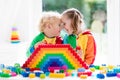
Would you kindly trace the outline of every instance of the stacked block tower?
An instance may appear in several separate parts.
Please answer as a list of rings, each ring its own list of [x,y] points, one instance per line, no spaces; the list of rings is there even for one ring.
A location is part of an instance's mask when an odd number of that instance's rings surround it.
[[[34,69],[39,68],[44,71],[48,71],[49,67],[61,67],[65,65],[69,68],[67,69],[77,69],[82,67],[87,69],[88,67],[84,61],[82,61],[82,60],[78,54],[74,51],[70,45],[66,44],[61,44],[51,45],[47,44],[49,45],[39,45],[38,47],[31,55],[23,65],[22,68],[27,68]]]
[[[19,43],[20,41],[19,36],[17,30],[17,28],[15,27],[12,28],[11,39],[11,43]]]

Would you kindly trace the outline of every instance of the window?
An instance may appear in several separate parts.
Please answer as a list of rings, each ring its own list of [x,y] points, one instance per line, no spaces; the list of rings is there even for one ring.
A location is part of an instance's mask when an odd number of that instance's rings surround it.
[[[112,0],[68,0],[42,0],[43,7],[43,11],[50,11],[48,10],[56,11],[60,12],[60,13],[64,11],[65,9],[73,7],[79,9],[83,14],[85,18],[84,18],[86,26],[85,28],[88,29],[90,29],[93,33],[96,40],[97,46],[97,56],[96,63],[103,64],[103,62],[108,63],[118,63],[118,56],[120,56],[120,41],[119,43],[120,39],[120,23],[119,25],[120,18],[119,14],[120,14],[119,6],[120,4],[119,0],[114,1]],[[116,60],[114,59],[115,57],[116,59]],[[100,60],[102,59],[103,61]]]

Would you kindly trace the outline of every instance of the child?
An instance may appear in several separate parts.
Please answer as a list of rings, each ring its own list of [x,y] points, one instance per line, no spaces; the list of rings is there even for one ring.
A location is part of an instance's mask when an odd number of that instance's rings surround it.
[[[62,40],[61,37],[59,37],[60,32],[61,28],[60,23],[61,25],[61,17],[59,13],[55,12],[44,12],[40,21],[40,27],[39,25],[40,29],[40,34],[34,38],[27,52],[27,56],[28,58],[35,49],[36,47],[37,49],[38,45],[43,44],[62,44]]]
[[[67,43],[71,45],[81,57],[88,65],[92,64],[94,61],[96,53],[96,47],[94,39],[91,33],[89,32],[91,31],[82,31],[81,26],[83,23],[83,18],[82,14],[76,9],[73,8],[69,9],[63,12],[62,15],[62,19],[63,25],[68,34],[68,36],[65,36],[63,42],[64,44],[68,44]]]

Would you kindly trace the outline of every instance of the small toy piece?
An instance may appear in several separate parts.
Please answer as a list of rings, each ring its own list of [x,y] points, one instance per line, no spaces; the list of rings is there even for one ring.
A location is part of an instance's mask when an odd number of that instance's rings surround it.
[[[86,75],[91,76],[92,74],[92,72],[88,71],[86,72],[78,72],[78,77],[81,75]]]
[[[67,72],[65,72],[65,75],[66,77],[71,76],[71,73]]]
[[[100,73],[105,74],[107,73],[107,70],[105,68],[104,70],[100,70]]]
[[[16,71],[14,71],[18,74],[22,73],[21,72],[21,68],[16,68]]]
[[[46,76],[49,76],[50,72],[45,72]]]
[[[43,73],[39,72],[34,72],[36,76],[37,77],[41,77],[39,76]]]
[[[106,67],[104,66],[100,66],[100,69],[98,70],[105,70]]]
[[[59,72],[60,73],[64,73],[64,70],[61,69]]]
[[[112,70],[114,67],[113,65],[108,65],[108,69]]]
[[[96,65],[94,68],[97,70],[101,69],[100,68],[100,66]]]
[[[83,79],[87,79],[88,76],[86,75],[80,75],[80,78]]]
[[[29,76],[29,78],[35,78],[35,74],[34,73],[30,73]]]
[[[89,71],[95,72],[95,68],[93,67],[89,68],[91,70]]]
[[[0,70],[1,70],[6,67],[5,66],[4,64],[0,64]]]
[[[10,69],[12,72],[16,72],[16,68],[15,67],[11,67]]]
[[[14,73],[19,74],[23,71],[24,71],[22,68],[18,67],[9,67],[7,68],[11,70],[11,72],[16,72]]]
[[[20,74],[24,77],[28,77],[29,76],[29,72],[23,72]]]
[[[104,79],[105,78],[104,74],[99,73],[99,74],[96,75],[96,77],[100,79]]]
[[[14,67],[19,68],[20,68],[20,64],[18,63],[16,63],[15,62]]]
[[[102,64],[102,66],[106,66],[106,64]]]
[[[53,73],[57,70],[58,71],[60,71],[61,67],[48,67],[48,71],[52,73]]]
[[[11,72],[9,69],[3,69],[2,72],[8,74]]]
[[[96,66],[92,64],[89,66],[89,68],[94,67]]]
[[[66,76],[71,76],[71,75],[73,71],[72,69],[68,69],[66,73]]]
[[[43,79],[47,76],[44,74],[40,74],[40,78]]]
[[[114,67],[113,72],[118,73],[120,73],[120,68],[115,68]]]
[[[85,72],[85,69],[83,68],[78,68],[78,72]]]
[[[30,48],[30,52],[33,53],[34,51],[34,46]]]
[[[65,70],[64,71],[65,73],[68,68],[66,65],[65,65],[63,65],[61,69]]]
[[[54,73],[63,73],[59,71],[61,70],[54,70]]]
[[[11,75],[6,73],[2,73],[1,72],[0,77],[8,78],[12,76]]]
[[[25,71],[30,71],[30,68],[25,68]]]
[[[117,73],[117,77],[120,78],[120,73]]]
[[[51,78],[64,78],[65,77],[65,73],[50,73],[49,76]]]
[[[77,76],[77,72],[74,72],[74,70],[71,74],[72,77]]]
[[[11,70],[13,67],[14,66],[5,66],[5,68]]]
[[[113,77],[117,76],[117,73],[113,72],[107,72],[106,75],[108,77]]]
[[[74,77],[75,75],[76,74],[72,73],[71,76]]]
[[[68,69],[67,72],[72,73],[74,71],[72,69]]]
[[[18,75],[14,72],[12,72],[10,73],[12,77],[16,76]]]

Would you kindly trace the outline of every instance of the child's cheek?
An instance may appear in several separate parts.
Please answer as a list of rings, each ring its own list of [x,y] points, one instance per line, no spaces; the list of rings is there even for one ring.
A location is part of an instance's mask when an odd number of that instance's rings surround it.
[[[60,33],[60,29],[56,28],[54,32],[56,36],[57,34],[57,37]]]

